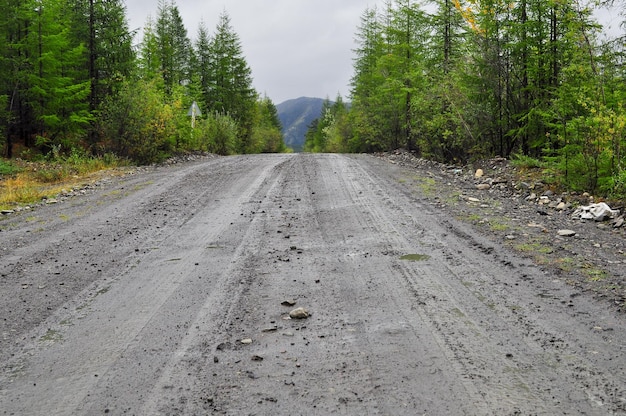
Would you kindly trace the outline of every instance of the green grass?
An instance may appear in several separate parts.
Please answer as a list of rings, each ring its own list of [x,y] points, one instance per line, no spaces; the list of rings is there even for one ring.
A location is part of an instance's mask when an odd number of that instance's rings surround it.
[[[553,249],[551,247],[543,245],[537,242],[533,242],[531,243],[526,243],[518,244],[514,246],[516,250],[527,253],[534,253],[549,254],[553,253]]]
[[[489,223],[491,230],[496,231],[506,231],[510,229],[509,225],[504,223],[497,220],[491,220]]]
[[[60,193],[62,189],[70,188],[82,184],[86,178],[90,178],[99,172],[125,165],[125,162],[112,156],[93,157],[74,152],[69,156],[61,156],[53,160],[33,162],[21,160],[12,160],[0,159],[0,209],[9,209],[17,206],[31,204],[38,202],[45,198],[53,197]]]
[[[605,271],[591,264],[586,263],[582,265],[582,271],[588,278],[591,281],[597,282],[606,279],[608,275]]]
[[[20,172],[21,170],[18,166],[14,165],[11,161],[3,160],[0,159],[0,175],[5,176],[9,176],[14,175]]]
[[[548,165],[547,163],[538,159],[529,156],[518,154],[511,158],[511,164],[517,168],[526,169],[545,169]]]

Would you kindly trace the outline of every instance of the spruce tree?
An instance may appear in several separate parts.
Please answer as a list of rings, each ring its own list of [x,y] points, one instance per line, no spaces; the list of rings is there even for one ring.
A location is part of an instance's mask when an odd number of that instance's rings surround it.
[[[207,95],[210,100],[209,107],[212,111],[224,114],[228,114],[236,120],[240,129],[239,138],[240,142],[239,151],[243,153],[247,153],[253,150],[250,143],[254,117],[254,109],[257,95],[252,85],[252,78],[251,71],[243,55],[242,47],[238,36],[231,25],[230,16],[224,11],[221,15],[214,34],[209,44],[208,49],[210,60],[208,64],[208,88]]]

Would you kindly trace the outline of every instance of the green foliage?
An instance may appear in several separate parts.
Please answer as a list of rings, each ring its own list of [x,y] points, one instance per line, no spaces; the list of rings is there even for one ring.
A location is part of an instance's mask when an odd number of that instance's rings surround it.
[[[187,31],[183,23],[177,6],[173,1],[159,0],[157,18],[154,30],[155,41],[157,49],[156,52],[160,66],[160,74],[163,79],[163,83],[166,94],[171,94],[175,87],[191,80],[191,65],[193,53],[191,42],[187,36]]]
[[[539,159],[533,157],[518,153],[518,154],[513,155],[511,159],[511,163],[515,166],[522,169],[539,169],[547,167],[547,163]]]
[[[174,0],[159,0],[155,20],[148,20],[136,57],[132,44],[134,34],[128,28],[123,0],[0,0],[0,112],[0,133],[5,139],[5,154],[10,157],[14,146],[19,145],[20,154],[43,155],[49,160],[59,161],[63,157],[76,157],[78,151],[129,158],[138,163],[153,163],[174,153],[198,150],[213,151],[223,154],[285,151],[275,108],[269,99],[259,100],[252,86],[251,71],[243,57],[241,45],[225,11],[221,17],[213,37],[201,24],[196,44],[192,45]],[[198,116],[193,127],[186,112],[193,101],[198,101],[205,116]]]
[[[13,175],[21,171],[21,169],[20,168],[9,161],[8,160],[0,159],[0,175],[4,175],[8,176]]]
[[[422,156],[448,163],[461,163],[485,157],[519,155],[520,163],[533,163],[542,166],[547,179],[557,186],[588,190],[606,195],[623,195],[626,135],[624,127],[626,88],[623,60],[624,42],[599,43],[599,26],[593,19],[592,8],[582,8],[572,0],[526,0],[512,3],[501,0],[474,1],[436,0],[437,10],[432,14],[425,13],[419,4],[410,0],[386,1],[385,10],[366,9],[357,30],[351,107],[340,129],[334,129],[334,114],[324,114],[312,125],[307,138],[307,151],[377,151],[403,147],[417,150]]]
[[[255,153],[281,153],[286,151],[287,149],[283,139],[281,123],[278,116],[278,112],[274,104],[269,98],[266,97],[257,101],[256,106],[256,119],[252,133],[251,143],[255,143],[253,149]]]
[[[126,82],[116,96],[111,97],[104,102],[101,111],[101,117],[100,126],[105,140],[101,145],[105,152],[114,152],[122,157],[128,158],[140,163],[153,163],[166,158],[175,147],[176,141],[176,123],[174,111],[171,105],[165,103],[163,95],[156,86],[154,82],[146,81]]]
[[[210,139],[210,151],[220,155],[228,155],[236,153],[237,143],[237,137],[239,128],[235,120],[228,115],[224,115],[219,113],[215,113],[208,117],[207,132]]]

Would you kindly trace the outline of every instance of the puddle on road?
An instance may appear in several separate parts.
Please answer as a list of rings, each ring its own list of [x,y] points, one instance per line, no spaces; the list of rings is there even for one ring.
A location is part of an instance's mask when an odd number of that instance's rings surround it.
[[[411,261],[425,261],[430,259],[430,256],[425,254],[410,254],[400,257],[400,260]]]

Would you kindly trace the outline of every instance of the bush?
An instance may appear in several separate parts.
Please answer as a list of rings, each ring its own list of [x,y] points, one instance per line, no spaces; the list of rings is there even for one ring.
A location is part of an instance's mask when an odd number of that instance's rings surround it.
[[[154,82],[141,80],[132,83],[128,82],[124,83],[118,94],[104,102],[101,109],[100,128],[105,137],[104,150],[132,160],[138,163],[145,164],[153,163],[167,158],[176,146],[176,121],[172,107],[164,102],[163,96]]]
[[[0,160],[0,175],[5,175],[9,176],[14,175],[19,172],[21,171],[21,169],[13,164],[9,161],[4,160]]]
[[[239,130],[237,122],[231,116],[216,113],[216,114],[209,116],[207,122],[208,126],[207,131],[210,144],[209,147],[209,151],[221,155],[228,155],[236,153],[237,135]]]

